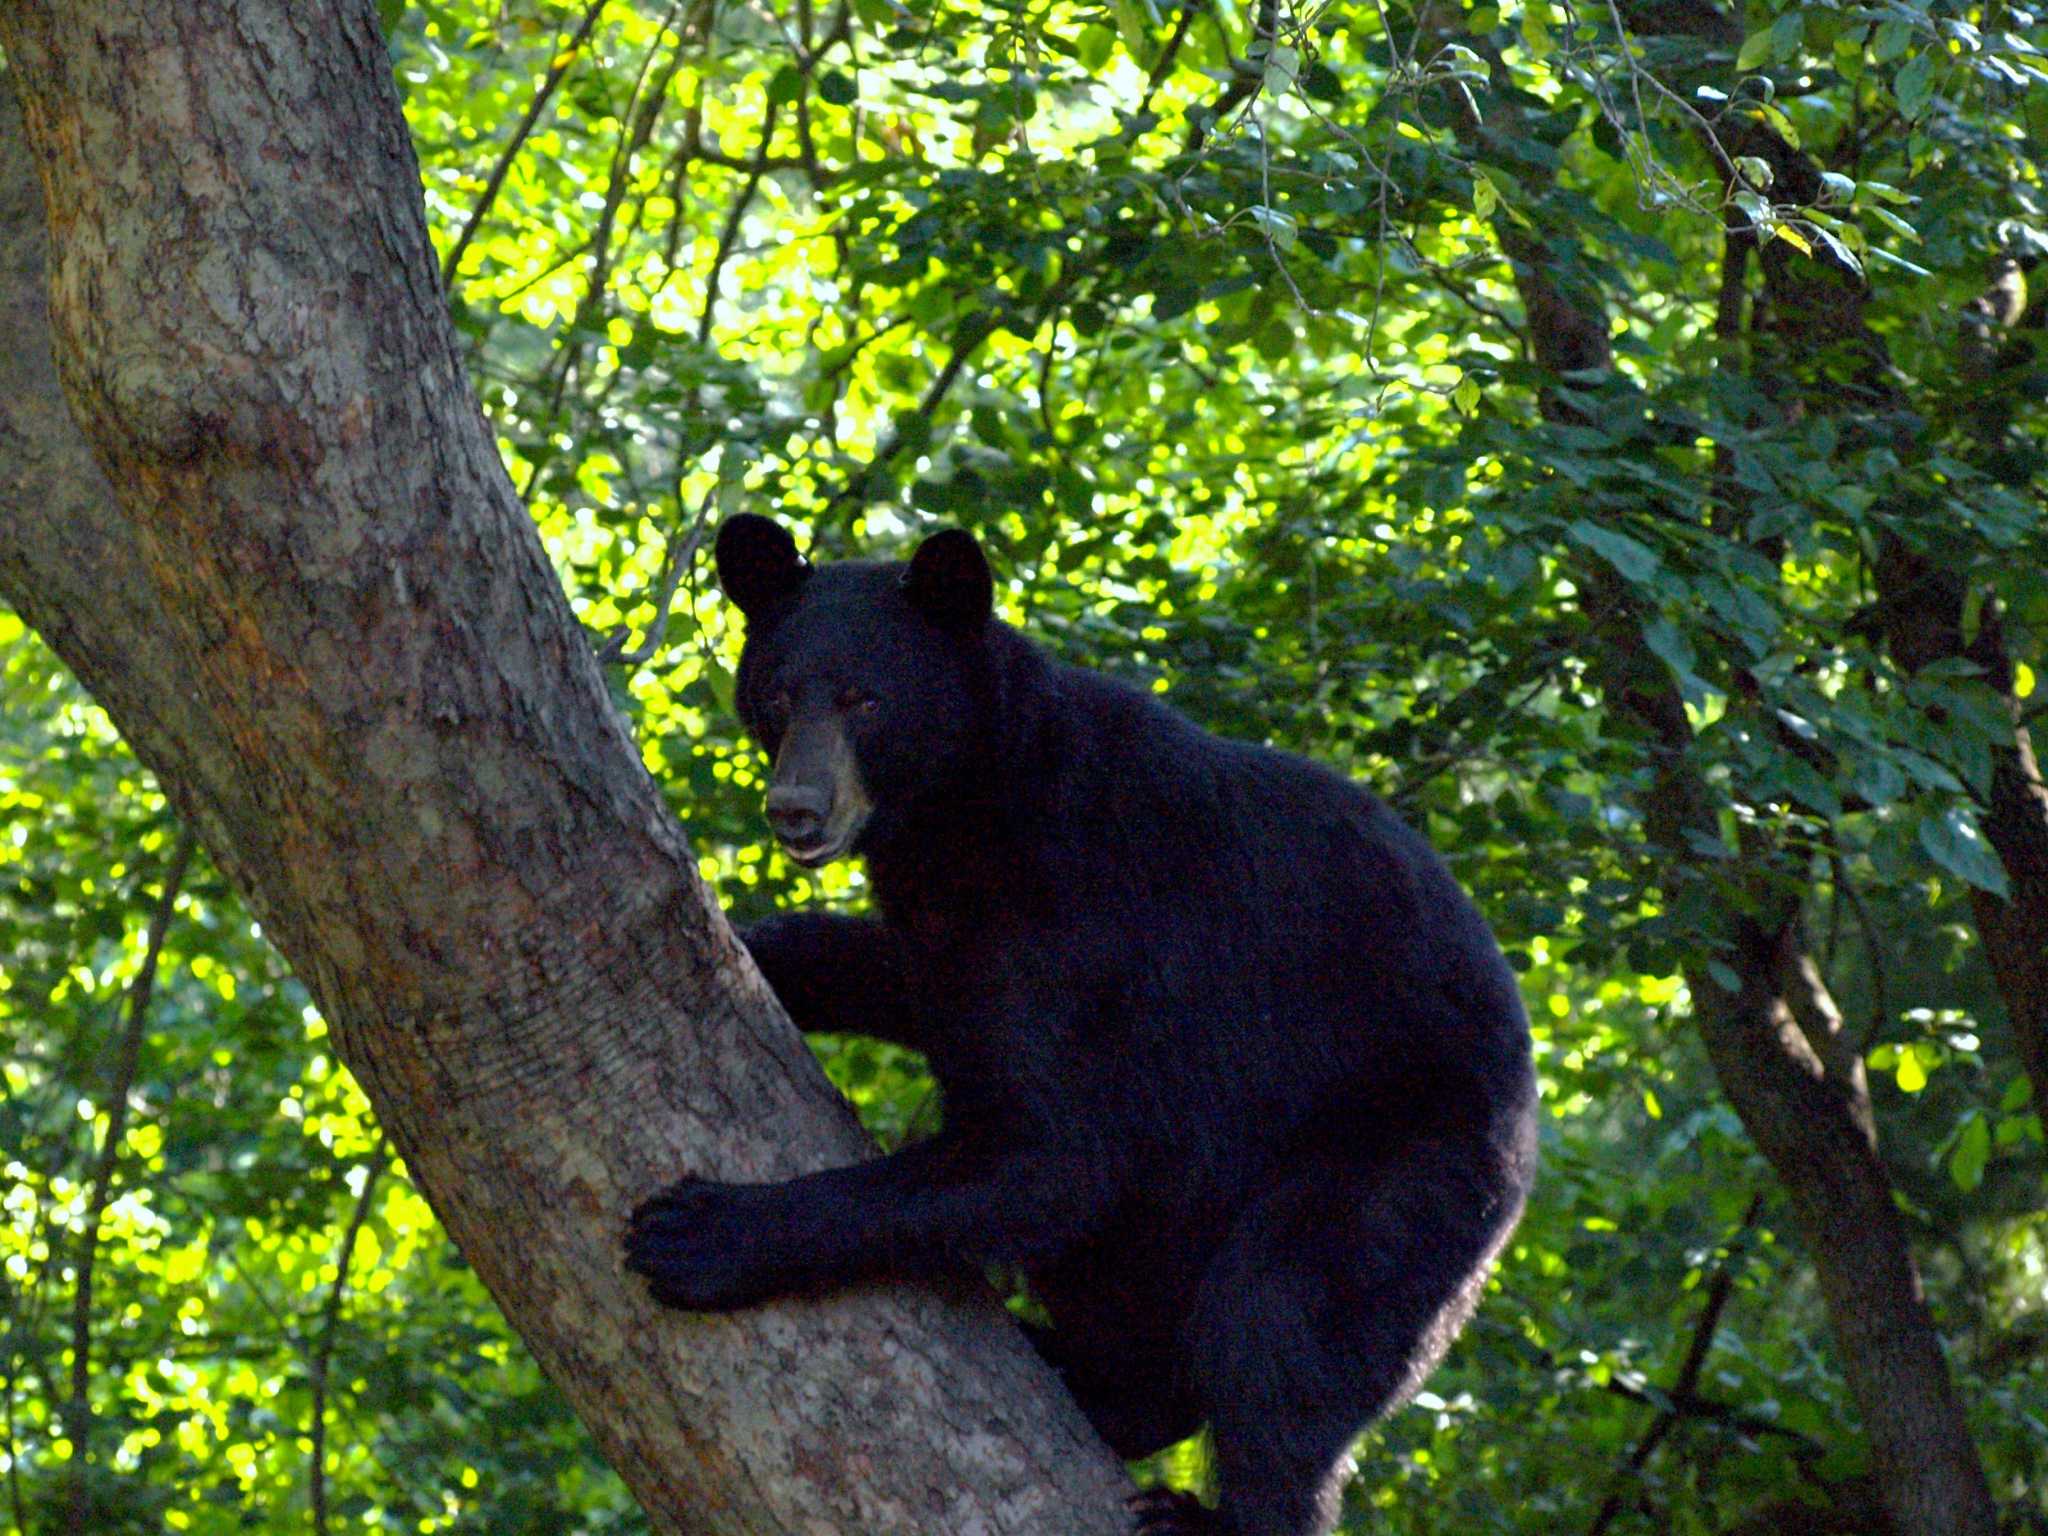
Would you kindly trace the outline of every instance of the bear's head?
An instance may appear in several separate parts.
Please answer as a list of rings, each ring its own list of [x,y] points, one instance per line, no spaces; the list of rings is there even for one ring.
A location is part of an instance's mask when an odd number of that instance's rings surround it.
[[[714,553],[721,588],[747,619],[735,701],[743,723],[774,761],[765,814],[779,842],[794,860],[811,868],[876,845],[915,812],[943,810],[992,739],[993,669],[989,652],[993,587],[989,566],[972,534],[948,529],[925,539],[908,563],[845,562],[814,567],[800,556],[788,532],[768,517],[740,513],[721,526]]]

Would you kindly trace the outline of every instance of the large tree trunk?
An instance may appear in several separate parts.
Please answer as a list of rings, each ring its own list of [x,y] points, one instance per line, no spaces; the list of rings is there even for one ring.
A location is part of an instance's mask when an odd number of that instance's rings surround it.
[[[310,11],[284,0],[13,4],[0,12],[52,235],[47,331],[14,114],[0,119],[0,258],[0,588],[104,703],[306,982],[414,1177],[512,1322],[664,1530],[724,1533],[1106,1533],[1120,1528],[1120,1472],[993,1303],[893,1291],[709,1320],[660,1313],[622,1273],[617,1244],[631,1202],[684,1170],[740,1180],[775,1177],[864,1156],[867,1144],[734,941],[618,717],[458,366],[423,220],[418,173],[368,0]],[[51,342],[66,394],[98,461],[90,463],[51,385]]]

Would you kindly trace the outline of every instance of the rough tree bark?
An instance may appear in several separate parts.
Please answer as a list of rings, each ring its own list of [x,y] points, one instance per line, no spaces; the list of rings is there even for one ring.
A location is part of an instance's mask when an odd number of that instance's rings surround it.
[[[1947,1366],[1875,1138],[1861,1065],[1835,1049],[1841,1019],[1801,944],[1797,913],[1762,903],[1754,915],[1730,901],[1717,913],[1728,964],[1741,983],[1732,994],[1698,965],[1685,974],[1696,1023],[1722,1091],[1784,1187],[1824,1299],[1845,1375],[1862,1415],[1879,1494],[1894,1536],[1995,1536],[1996,1509]],[[1647,835],[1681,879],[1728,880],[1696,851],[1719,840],[1711,795],[1690,756],[1694,735],[1671,671],[1649,650],[1634,595],[1610,568],[1588,557],[1577,573],[1588,632],[1587,660],[1608,708],[1642,732],[1654,771],[1644,810]],[[1494,231],[1512,262],[1532,354],[1551,375],[1605,371],[1613,364],[1605,299],[1567,256],[1571,237],[1561,229],[1535,233],[1502,214]],[[1505,93],[1495,93],[1463,116],[1462,133],[1475,147],[1512,140],[1520,129]],[[1571,408],[1553,395],[1541,403],[1550,420],[1572,420]],[[1698,23],[1705,7],[1676,7],[1679,17]]]
[[[738,1179],[770,1178],[863,1156],[867,1144],[733,939],[624,730],[459,369],[423,218],[417,170],[370,3],[308,9],[283,0],[15,4],[0,9],[50,233],[47,328],[37,275],[41,255],[14,113],[0,113],[0,589],[94,691],[308,985],[412,1174],[511,1320],[663,1530],[749,1536],[777,1533],[1103,1533],[1121,1530],[1122,1474],[992,1303],[894,1291],[706,1321],[659,1313],[622,1274],[616,1244],[630,1203],[685,1170]],[[89,458],[53,386],[51,345],[66,395],[92,446]]]

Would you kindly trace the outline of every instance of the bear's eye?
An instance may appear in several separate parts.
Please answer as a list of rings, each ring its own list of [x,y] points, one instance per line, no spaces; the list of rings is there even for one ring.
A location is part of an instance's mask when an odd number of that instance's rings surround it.
[[[856,687],[848,687],[841,692],[838,702],[840,708],[845,711],[863,715],[871,715],[879,708],[879,701],[874,695]]]
[[[767,709],[770,717],[778,720],[787,719],[792,705],[791,696],[786,688],[772,695],[767,702]]]

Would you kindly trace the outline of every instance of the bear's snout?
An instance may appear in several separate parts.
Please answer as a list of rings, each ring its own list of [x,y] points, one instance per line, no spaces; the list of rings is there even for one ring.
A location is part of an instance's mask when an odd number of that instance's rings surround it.
[[[822,841],[830,808],[829,795],[819,787],[805,784],[776,784],[769,789],[766,799],[766,816],[777,838],[787,846],[799,849],[810,847]]]

